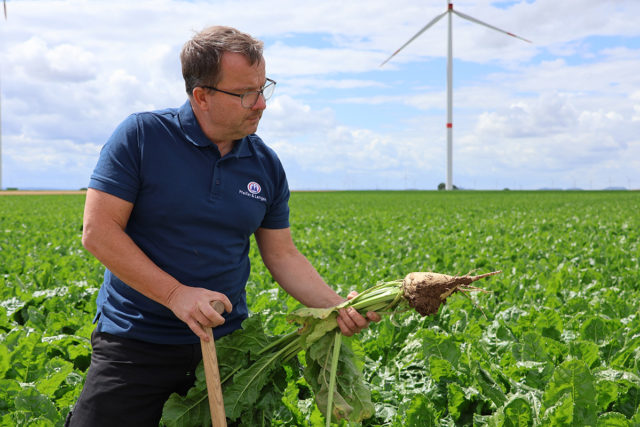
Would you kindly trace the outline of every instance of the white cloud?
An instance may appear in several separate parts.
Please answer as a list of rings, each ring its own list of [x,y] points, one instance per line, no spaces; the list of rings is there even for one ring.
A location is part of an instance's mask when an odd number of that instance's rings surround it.
[[[373,54],[369,51],[363,51],[345,48],[317,48],[288,46],[282,43],[277,43],[264,51],[268,66],[272,73],[285,76],[328,75],[339,72],[362,72],[370,70],[379,65],[382,60],[382,55]]]
[[[76,140],[64,139],[40,138],[22,134],[3,139],[3,169],[4,175],[3,186],[7,187],[30,188],[75,189],[86,187],[102,144],[80,143]]]
[[[301,137],[308,133],[322,133],[331,128],[336,126],[335,119],[333,113],[329,108],[325,108],[319,111],[312,111],[310,106],[288,96],[285,95],[281,96],[277,96],[270,100],[268,108],[264,112],[260,127],[260,133],[268,135],[278,139],[283,138],[292,138]]]
[[[481,134],[490,134],[513,138],[534,136],[539,137],[546,137],[574,128],[578,120],[578,113],[573,105],[565,98],[556,94],[544,95],[538,99],[518,102],[510,106],[507,112],[502,114],[495,112],[485,112],[480,115],[477,126],[477,131]]]
[[[622,163],[638,165],[636,154],[640,145],[640,123],[634,123],[618,111],[599,109],[578,111],[575,98],[558,94],[548,94],[532,100],[518,102],[507,109],[479,115],[474,135],[465,138],[462,162],[478,161],[495,165],[497,170],[516,175],[528,174],[542,176],[555,176],[557,186],[562,181],[567,187],[578,181],[583,188],[593,188],[594,180],[598,188],[607,187],[606,183],[613,175],[623,185],[630,184],[630,170],[619,170]],[[551,186],[551,177],[545,182],[539,182],[539,186]]]
[[[7,55],[8,68],[25,79],[36,79],[42,81],[59,81],[63,82],[84,81],[94,78],[96,70],[94,55],[81,47],[66,43],[50,47],[47,42],[35,36],[10,48]]]
[[[371,130],[342,125],[335,119],[333,111],[327,108],[316,112],[312,107],[287,96],[281,96],[274,99],[265,112],[259,132],[264,138],[278,153],[285,163],[294,163],[306,171],[331,175],[340,174],[368,174],[375,177],[388,173],[402,178],[409,173],[413,178],[416,171],[407,172],[407,165],[421,164],[421,173],[433,171],[434,153],[440,154],[441,150],[434,150],[427,145],[422,137],[410,136],[404,139],[401,133],[391,135],[378,133]],[[323,183],[315,183],[321,187]]]

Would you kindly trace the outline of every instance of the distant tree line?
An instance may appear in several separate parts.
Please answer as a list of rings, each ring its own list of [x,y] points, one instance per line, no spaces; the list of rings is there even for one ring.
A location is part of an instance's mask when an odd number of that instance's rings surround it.
[[[440,183],[437,188],[439,192],[446,189],[446,184],[444,183]],[[453,190],[458,190],[459,188],[457,186],[453,185]]]

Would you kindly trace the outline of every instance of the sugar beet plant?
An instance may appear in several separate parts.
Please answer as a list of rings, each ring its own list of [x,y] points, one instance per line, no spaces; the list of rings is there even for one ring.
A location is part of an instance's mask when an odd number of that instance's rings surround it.
[[[274,370],[306,350],[307,366],[303,374],[314,392],[317,405],[325,414],[327,426],[332,419],[359,422],[371,417],[374,411],[368,387],[363,381],[352,352],[347,346],[342,352],[342,335],[338,330],[337,318],[339,309],[352,307],[363,314],[372,311],[388,315],[407,310],[408,305],[424,316],[435,314],[451,295],[457,292],[477,291],[482,289],[469,285],[473,282],[501,272],[497,271],[477,276],[452,276],[435,273],[411,273],[402,280],[380,283],[338,306],[324,309],[316,308],[305,308],[297,310],[289,316],[290,320],[300,325],[300,329],[271,341],[254,339],[256,343],[260,341],[261,346],[257,348],[247,346],[247,337],[253,334],[256,322],[245,322],[241,331],[227,339],[235,350],[245,348],[246,354],[236,354],[228,360],[240,360],[246,363],[238,363],[222,380],[226,415],[233,421],[240,419],[246,426],[258,422],[254,417],[256,403],[268,394],[275,394],[269,401],[278,403],[281,399],[277,392],[278,388],[269,384]],[[201,376],[192,390],[184,397],[174,394],[165,406],[163,422],[170,426],[197,426],[210,424],[206,385]],[[261,423],[272,418],[270,411],[276,409],[266,405],[259,413]]]
[[[640,313],[640,193],[634,192],[396,192],[292,193],[292,234],[298,247],[341,294],[375,288],[378,281],[404,277],[407,272],[428,270],[453,274],[502,270],[501,274],[477,283],[489,293],[454,293],[435,315],[422,316],[404,302],[358,336],[341,339],[337,365],[332,364],[337,335],[332,329],[303,351],[296,352],[305,322],[323,323],[313,315],[300,317],[299,305],[276,286],[253,248],[247,297],[252,315],[238,332],[216,341],[222,378],[227,380],[225,395],[240,397],[227,410],[236,425],[326,426],[326,408],[336,408],[345,419],[332,416],[334,423],[369,426],[532,426],[553,425],[634,426],[640,424]],[[80,245],[83,196],[0,196],[0,425],[30,425],[59,426],[78,395],[88,366],[95,297],[103,269]],[[248,371],[267,355],[272,354],[289,355],[267,373],[263,386],[242,390],[241,383],[252,375]],[[241,406],[247,401],[254,402],[249,411]],[[328,391],[335,388],[331,406]]]

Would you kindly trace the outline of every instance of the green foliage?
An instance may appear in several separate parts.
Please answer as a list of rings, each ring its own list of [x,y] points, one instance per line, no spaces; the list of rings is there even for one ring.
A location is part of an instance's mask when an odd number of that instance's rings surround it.
[[[544,393],[543,404],[544,418],[549,421],[551,425],[560,425],[583,426],[596,424],[597,410],[596,390],[593,376],[583,361],[577,360],[570,360],[556,367],[554,374]]]
[[[243,322],[243,328],[216,341],[216,351],[218,359],[226,416],[234,421],[238,420],[244,425],[262,425],[269,422],[282,406],[282,397],[292,371],[286,371],[284,362],[278,354],[267,352],[264,358],[262,352],[273,340],[263,332],[261,317],[256,315]],[[174,393],[163,408],[163,423],[169,427],[188,426],[200,426],[211,422],[203,367],[201,363],[196,373],[196,382],[184,397]]]
[[[369,385],[375,414],[361,423],[366,426],[445,426],[640,425],[640,261],[640,194],[636,192],[367,192],[293,193],[291,201],[292,235],[298,247],[331,285],[345,295],[351,290],[361,291],[381,281],[400,279],[413,270],[455,274],[502,269],[504,273],[482,284],[491,294],[454,295],[435,317],[422,318],[410,313],[388,317],[350,341],[365,383]],[[102,267],[80,245],[83,196],[10,196],[0,198],[0,425],[59,425],[78,395],[88,364],[96,293],[102,279]],[[241,411],[240,425],[324,426],[324,412],[318,409],[310,386],[294,360],[266,382],[251,410]],[[254,244],[251,254],[253,268],[246,291],[251,311],[260,312],[265,336],[279,336],[291,330],[283,315],[295,311],[300,305],[277,286],[261,262]],[[225,377],[232,371],[229,361],[241,358],[229,348],[230,354],[218,357]],[[306,354],[301,354],[300,364],[306,367]]]
[[[355,364],[355,356],[347,340],[343,340],[337,366],[337,386],[334,393],[333,401],[334,415],[335,419],[347,419],[351,421],[359,422],[372,416],[374,411],[369,388],[363,381],[362,374]],[[310,347],[305,358],[307,365],[304,371],[304,377],[314,390],[316,402],[323,415],[327,413],[329,386],[330,380],[329,376],[334,342],[333,334],[327,334]]]
[[[102,266],[83,249],[80,241],[84,196],[26,196],[12,195],[0,197],[0,375],[0,425],[21,425],[60,426],[79,395],[90,358],[90,337],[95,309],[95,297],[102,278]]]

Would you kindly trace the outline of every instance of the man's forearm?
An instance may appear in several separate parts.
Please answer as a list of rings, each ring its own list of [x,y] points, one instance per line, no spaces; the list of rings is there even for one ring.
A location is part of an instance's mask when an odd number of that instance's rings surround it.
[[[172,293],[181,285],[178,281],[158,267],[136,244],[125,231],[133,207],[131,203],[104,192],[93,189],[88,189],[86,198],[83,222],[83,229],[82,242],[85,248],[107,267],[114,274],[129,286],[151,299],[166,306]]]
[[[308,260],[299,252],[293,243],[289,229],[269,229],[261,228],[256,231],[255,235],[263,261],[281,287],[296,299],[308,307],[327,308],[341,304],[345,300],[328,286]],[[343,334],[350,336],[360,331],[368,325],[369,320],[380,321],[379,315],[373,313],[367,313],[366,319],[353,308],[340,308],[336,320]],[[349,293],[351,297],[356,293]]]
[[[177,280],[154,264],[126,233],[117,226],[107,226],[103,225],[98,229],[89,226],[85,230],[83,236],[83,243],[86,249],[90,252],[115,275],[129,286],[151,299],[166,306],[172,293],[181,285]]]
[[[306,306],[311,307],[329,307],[337,305],[345,300],[333,290],[322,278],[306,257],[297,251],[294,253],[288,254],[267,265],[271,273],[274,278],[284,290],[297,300]]]

